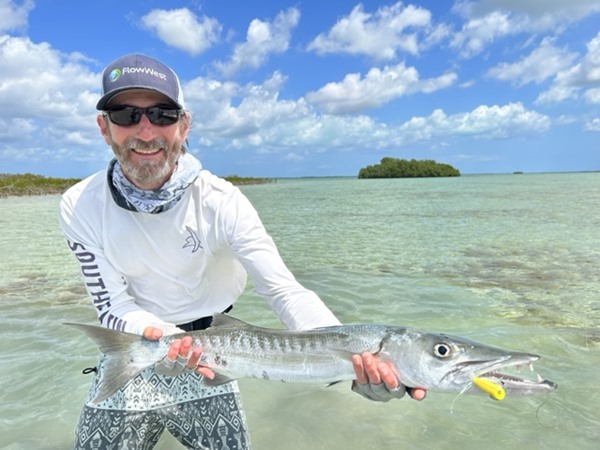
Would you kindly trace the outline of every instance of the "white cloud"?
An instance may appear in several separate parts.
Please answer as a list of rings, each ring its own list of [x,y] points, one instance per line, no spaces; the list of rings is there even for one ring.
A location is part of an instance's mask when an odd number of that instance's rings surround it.
[[[476,1],[468,0],[461,0],[456,2],[454,9],[458,12],[467,17],[479,17],[484,16],[494,11],[512,11],[518,14],[524,14],[529,18],[533,26],[537,28],[549,29],[560,23],[570,22],[574,22],[594,13],[600,11],[600,3],[596,0],[570,0],[568,3],[563,0],[480,0]]]
[[[600,104],[600,86],[599,88],[595,88],[589,89],[585,92],[584,97],[589,103]]]
[[[452,47],[458,49],[462,57],[470,57],[481,52],[485,47],[498,38],[523,31],[526,27],[522,19],[513,19],[510,13],[497,11],[494,11],[481,18],[474,18],[465,23],[460,31],[455,34],[451,42]]]
[[[578,89],[574,87],[565,85],[555,84],[547,90],[539,94],[535,101],[536,104],[542,104],[559,103],[569,99],[576,98],[578,94]]]
[[[216,19],[205,16],[199,18],[187,8],[169,10],[155,9],[140,19],[143,26],[155,32],[159,38],[167,44],[173,47],[194,55],[200,54],[218,42],[222,27]]]
[[[597,103],[599,98],[599,94],[597,90],[600,86],[600,31],[596,36],[587,43],[587,53],[574,65],[558,72],[549,89],[541,93],[535,101],[539,103],[556,103],[575,98],[577,98],[582,90],[585,99],[593,103]]]
[[[488,71],[487,75],[498,80],[511,81],[516,85],[521,86],[530,83],[535,83],[539,84],[570,66],[573,62],[577,55],[564,48],[554,47],[552,38],[544,38],[538,47],[528,55],[523,57],[519,61],[512,63],[503,63],[499,64]]]
[[[454,137],[466,136],[483,139],[508,139],[547,131],[552,123],[548,117],[527,109],[520,103],[488,106],[483,105],[469,112],[451,115],[438,108],[429,116],[415,117],[399,125],[377,121],[365,115],[335,115],[319,112],[303,99],[295,100],[280,100],[279,92],[286,80],[279,72],[260,85],[241,85],[231,82],[225,83],[203,78],[198,78],[185,85],[188,104],[195,113],[193,122],[192,145],[226,149],[254,149],[261,153],[277,153],[288,158],[301,158],[303,152],[320,151],[335,149],[359,150],[372,149],[395,149],[418,142],[437,142]],[[200,136],[199,141],[193,142],[193,136]]]
[[[520,103],[511,103],[503,106],[494,105],[492,106],[482,105],[469,112],[456,114],[448,116],[442,109],[437,109],[429,117],[415,117],[401,125],[398,140],[402,144],[451,136],[469,136],[484,139],[506,139],[514,137],[545,132],[550,128],[551,122],[549,117],[527,109]]]
[[[340,114],[361,111],[378,107],[398,97],[419,92],[429,93],[452,85],[457,77],[455,73],[448,73],[436,78],[420,80],[418,72],[414,67],[405,67],[404,62],[392,67],[386,67],[382,70],[377,68],[372,68],[363,78],[357,73],[346,75],[342,82],[330,82],[317,91],[309,92],[306,96],[306,100],[310,103],[329,113]]]
[[[327,34],[320,34],[309,44],[308,49],[313,50],[320,54],[339,53],[359,54],[382,60],[391,60],[396,58],[397,50],[411,54],[417,54],[420,48],[417,33],[431,31],[431,13],[426,9],[412,5],[403,6],[401,1],[390,6],[383,6],[374,13],[365,12],[362,4],[355,6],[348,16],[341,18],[331,29]],[[433,31],[432,41],[436,41],[446,36],[447,30],[443,27],[435,27]]]
[[[34,0],[26,0],[19,4],[11,0],[0,0],[0,33],[8,31],[23,30],[27,28],[29,12],[34,8]]]
[[[202,78],[193,80],[184,86],[188,106],[194,112],[193,119],[194,135],[201,136],[201,144],[207,146],[220,145],[236,147],[246,143],[253,147],[266,141],[273,145],[289,145],[289,140],[293,139],[294,123],[305,120],[313,114],[304,101],[279,100],[279,92],[286,78],[277,72],[261,85],[251,84],[244,86],[231,82],[224,82]],[[280,127],[289,127],[284,136],[279,132],[273,132]],[[278,134],[285,141],[278,144],[274,134]]]
[[[52,150],[73,141],[74,133],[79,133],[78,142],[98,143],[98,132],[95,123],[95,106],[98,96],[95,92],[99,85],[100,76],[89,71],[81,62],[86,59],[79,54],[63,54],[53,49],[46,43],[35,44],[26,38],[4,36],[0,37],[0,123],[5,130],[0,141],[0,153],[15,151],[10,137],[16,130],[19,134],[19,149],[28,159],[37,160],[43,157],[56,157]],[[90,153],[84,148],[75,148],[74,153]],[[39,151],[39,142],[43,142],[47,150]]]
[[[587,131],[589,131],[600,132],[600,118],[594,118],[594,119],[587,121],[583,128]]]
[[[41,117],[47,119],[59,118],[71,114],[79,106],[78,99],[86,99],[90,89],[97,89],[99,85],[98,77],[78,63],[83,58],[78,54],[61,54],[46,43],[35,44],[27,38],[0,36],[0,99],[0,114],[9,109],[13,115],[30,118]]]
[[[453,11],[467,20],[451,41],[451,46],[459,51],[462,57],[471,57],[481,52],[498,38],[521,33],[541,33],[550,32],[554,34],[559,33],[565,26],[575,22],[600,11],[600,3],[596,0],[574,0],[567,2],[560,0],[482,0],[478,1],[462,0],[454,4]]]
[[[236,45],[230,60],[223,62],[218,62],[214,65],[226,76],[231,76],[246,67],[253,68],[260,67],[267,59],[271,54],[280,53],[287,51],[291,37],[291,33],[298,23],[300,18],[300,13],[298,9],[294,8],[289,8],[288,10],[280,12],[276,17],[273,22],[267,22],[256,19],[252,20],[248,28],[245,42]]]
[[[34,120],[30,119],[4,117],[0,117],[0,141],[4,143],[11,142],[17,142],[21,139],[23,134],[32,133],[36,132],[37,127]]]

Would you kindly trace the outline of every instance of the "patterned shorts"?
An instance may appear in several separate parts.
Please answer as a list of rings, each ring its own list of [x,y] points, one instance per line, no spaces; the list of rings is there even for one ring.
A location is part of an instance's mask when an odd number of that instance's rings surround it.
[[[215,387],[204,386],[202,377],[192,372],[175,377],[169,377],[157,374],[153,369],[146,369],[109,398],[97,404],[92,404],[88,401],[93,397],[102,376],[102,364],[99,364],[99,370],[92,384],[88,398],[83,408],[76,431],[75,450],[153,450],[165,428],[188,449],[200,449],[244,450],[250,448],[245,417],[242,410],[239,391],[236,381]]]

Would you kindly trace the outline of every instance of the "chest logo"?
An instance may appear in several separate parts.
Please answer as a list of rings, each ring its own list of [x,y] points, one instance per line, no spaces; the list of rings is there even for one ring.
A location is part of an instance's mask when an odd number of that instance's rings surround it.
[[[199,249],[203,249],[201,242],[196,233],[194,230],[187,226],[185,228],[189,235],[186,239],[185,243],[182,248],[191,248],[191,252],[194,253],[198,251]]]

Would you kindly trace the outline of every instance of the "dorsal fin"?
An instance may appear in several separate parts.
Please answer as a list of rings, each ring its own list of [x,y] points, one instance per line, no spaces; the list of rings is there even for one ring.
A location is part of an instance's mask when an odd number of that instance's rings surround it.
[[[251,325],[243,321],[222,313],[215,313],[212,317],[212,321],[211,326],[212,328],[223,327],[250,327]]]

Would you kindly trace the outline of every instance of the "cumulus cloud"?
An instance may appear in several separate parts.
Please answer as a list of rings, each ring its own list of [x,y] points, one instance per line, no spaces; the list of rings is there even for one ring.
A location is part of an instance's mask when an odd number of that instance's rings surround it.
[[[526,26],[523,17],[519,18],[514,18],[512,14],[508,12],[494,11],[484,16],[471,19],[464,24],[461,30],[456,33],[451,41],[451,46],[459,51],[462,57],[471,57],[481,52],[485,47],[498,38],[508,35],[518,33],[525,30]]]
[[[467,0],[457,1],[452,10],[466,20],[461,29],[456,32],[451,42],[451,46],[459,51],[462,57],[469,58],[481,52],[489,45],[500,38],[521,33],[531,33],[558,32],[567,25],[600,11],[600,4],[595,0],[575,0],[567,2],[560,0],[532,0],[528,1],[514,0],[481,0],[477,2]]]
[[[308,49],[320,54],[335,53],[345,53],[359,55],[363,55],[382,60],[390,60],[395,59],[398,51],[414,54],[419,52],[420,46],[418,32],[431,31],[431,13],[426,9],[412,5],[403,6],[401,1],[390,6],[383,6],[374,13],[365,12],[362,4],[355,6],[348,16],[343,17],[325,34],[320,34],[308,45]],[[433,40],[439,40],[446,36],[447,30],[443,27],[435,27],[432,32]],[[432,43],[431,38],[428,45]]]
[[[378,68],[372,68],[363,78],[357,73],[346,75],[342,82],[330,82],[317,91],[309,92],[306,96],[306,100],[310,103],[329,113],[336,114],[352,113],[378,107],[392,100],[402,96],[419,92],[429,93],[452,85],[457,77],[455,73],[448,73],[436,78],[420,80],[418,71],[413,67],[406,67],[404,62],[392,67],[387,66],[382,70]]]
[[[47,43],[34,44],[28,38],[0,36],[0,99],[0,110],[10,110],[11,114],[27,118],[41,117],[49,119],[68,116],[80,105],[79,99],[90,101],[86,94],[92,89],[98,89],[99,83],[97,76],[81,65],[82,56],[76,53],[70,54],[63,54],[55,50]]]
[[[587,102],[595,104],[600,104],[600,87],[598,88],[592,88],[585,91],[584,96]]]
[[[433,139],[438,137],[461,136],[468,136],[485,139],[506,139],[519,136],[541,133],[550,129],[551,121],[548,116],[526,109],[522,103],[518,102],[502,106],[496,105],[491,106],[482,105],[469,112],[449,115],[440,109],[435,110],[432,114],[426,117],[415,117],[406,122],[399,127],[399,142],[406,143]]]
[[[98,132],[95,123],[95,104],[98,98],[99,75],[89,71],[83,63],[88,61],[78,53],[64,54],[57,51],[46,43],[33,43],[28,38],[0,36],[0,122],[3,132],[0,141],[0,151],[4,154],[16,151],[24,157],[34,160],[57,157],[53,150],[67,144],[78,133],[77,143],[98,144]],[[18,147],[14,149],[14,142],[11,136],[19,139]],[[43,142],[43,149],[39,148],[39,142]],[[81,155],[88,154],[88,151],[81,151]],[[14,130],[18,130],[18,136],[14,135]],[[76,148],[75,153],[84,149]]]
[[[503,63],[499,64],[488,71],[487,75],[493,78],[504,81],[510,81],[519,86],[531,83],[539,84],[570,66],[577,56],[574,52],[570,52],[565,48],[559,48],[553,45],[554,38],[544,38],[538,47],[532,51],[529,55],[522,57],[519,61],[512,63]]]
[[[600,32],[586,44],[587,50],[585,55],[575,64],[558,72],[550,88],[539,95],[536,102],[541,103],[557,103],[570,99],[577,98],[582,91],[585,99],[593,103],[600,103],[600,96],[598,90],[600,86]]]
[[[244,143],[254,147],[268,141],[273,145],[277,146],[273,131],[279,126],[286,127],[293,123],[303,120],[312,114],[304,101],[283,100],[279,99],[279,91],[287,79],[277,71],[261,85],[252,84],[244,85],[231,82],[225,82],[200,77],[185,84],[187,105],[193,110],[193,128],[201,138],[200,143],[205,146],[222,145],[234,147],[240,146]],[[293,130],[289,128],[281,145],[286,146],[293,137]]]
[[[414,117],[401,124],[384,123],[365,115],[337,115],[320,112],[304,99],[292,100],[281,100],[278,95],[286,80],[280,73],[275,73],[261,85],[242,85],[231,82],[222,82],[206,78],[197,78],[184,85],[190,109],[199,111],[194,115],[192,136],[200,136],[192,145],[236,149],[254,148],[259,153],[271,152],[292,157],[301,157],[297,149],[320,151],[335,148],[353,150],[376,149],[395,149],[418,142],[433,142],[454,137],[466,136],[484,139],[508,139],[547,131],[552,123],[548,117],[526,108],[520,103],[512,103],[505,105],[482,105],[469,112],[450,115],[438,108],[428,116]]]
[[[158,37],[168,45],[193,55],[200,54],[218,42],[222,27],[216,19],[205,16],[198,18],[193,12],[186,8],[169,10],[155,9],[141,18],[141,22],[143,26],[155,32]]]
[[[366,116],[349,117],[345,116],[321,115],[303,100],[283,100],[279,98],[279,90],[285,79],[281,74],[276,73],[261,85],[240,85],[236,83],[224,83],[202,78],[194,80],[185,86],[186,92],[192,91],[192,95],[187,96],[193,107],[197,107],[199,112],[194,114],[193,128],[193,136],[200,136],[198,143],[202,146],[235,149],[245,149],[254,148],[259,153],[276,153],[299,156],[295,149],[329,149],[370,144],[385,126]],[[207,107],[213,114],[206,114],[202,100],[215,99]]]
[[[300,13],[298,9],[294,8],[289,8],[288,10],[280,12],[272,22],[268,22],[257,19],[252,20],[248,28],[245,42],[236,45],[233,51],[231,58],[225,62],[218,62],[214,65],[226,76],[230,76],[247,67],[252,68],[260,67],[267,59],[271,54],[282,53],[288,50],[292,31],[298,24],[300,17]]]
[[[10,31],[24,30],[27,28],[29,12],[34,8],[34,0],[27,0],[21,3],[20,5],[11,0],[0,0],[0,33]]]
[[[600,132],[600,118],[595,118],[586,122],[584,128],[587,132],[588,131]]]
[[[568,23],[577,21],[593,13],[600,11],[600,5],[597,0],[570,0],[568,3],[563,0],[480,0],[476,1],[470,0],[460,0],[455,3],[454,10],[469,18],[481,17],[498,10],[505,11],[513,11],[517,14],[521,14],[528,17],[532,27],[537,31],[546,30],[550,29],[561,23]]]

